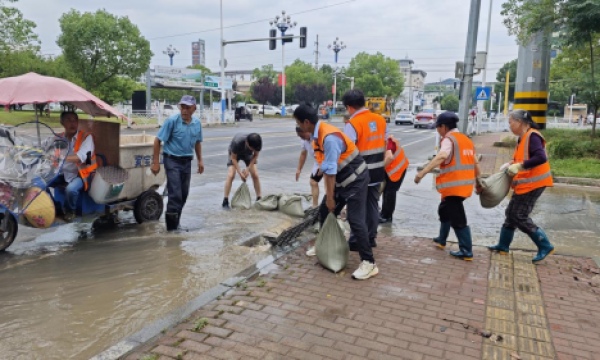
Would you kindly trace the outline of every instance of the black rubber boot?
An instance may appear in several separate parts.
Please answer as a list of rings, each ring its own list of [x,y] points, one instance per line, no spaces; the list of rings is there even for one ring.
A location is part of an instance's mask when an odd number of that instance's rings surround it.
[[[166,223],[167,231],[174,231],[178,229],[179,225],[179,214],[177,213],[165,213],[165,219]]]
[[[458,229],[454,228],[455,233],[458,239],[459,247],[459,251],[451,251],[450,254],[451,255],[466,261],[473,261],[472,244],[472,240],[470,228],[469,226],[462,229]]]

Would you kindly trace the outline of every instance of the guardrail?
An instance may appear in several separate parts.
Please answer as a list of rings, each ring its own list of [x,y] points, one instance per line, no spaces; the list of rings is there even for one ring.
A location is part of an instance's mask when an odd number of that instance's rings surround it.
[[[173,114],[163,111],[152,110],[150,111],[135,111],[127,110],[123,113],[129,118],[128,127],[135,125],[154,125],[161,126],[167,118]],[[221,123],[221,112],[217,110],[206,110],[202,111],[198,110],[194,114],[194,116],[200,119],[203,124],[207,124],[209,125]],[[234,111],[225,111],[225,123],[234,123],[235,119],[234,115]]]

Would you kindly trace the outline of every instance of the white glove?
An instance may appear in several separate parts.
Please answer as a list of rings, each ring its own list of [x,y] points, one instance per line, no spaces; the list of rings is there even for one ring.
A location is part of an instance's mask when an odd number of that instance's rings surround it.
[[[506,162],[508,163],[503,164],[500,169],[500,171],[503,171],[508,168],[511,164],[511,162]]]
[[[518,172],[524,170],[524,167],[522,163],[517,163],[509,166],[507,170],[508,175],[513,176],[517,175]]]

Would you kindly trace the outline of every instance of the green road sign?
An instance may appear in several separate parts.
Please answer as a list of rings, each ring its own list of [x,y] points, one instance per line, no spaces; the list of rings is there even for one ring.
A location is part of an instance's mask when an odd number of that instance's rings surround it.
[[[219,86],[218,82],[206,82],[204,83],[205,87],[207,87],[218,88]]]

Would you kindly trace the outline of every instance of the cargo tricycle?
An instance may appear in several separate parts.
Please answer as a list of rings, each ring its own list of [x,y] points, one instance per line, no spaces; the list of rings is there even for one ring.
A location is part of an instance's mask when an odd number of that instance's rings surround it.
[[[12,126],[0,126],[0,252],[9,247],[17,237],[19,226],[50,228],[66,224],[63,211],[66,195],[66,184],[56,184],[54,180],[59,177],[69,150],[69,142],[58,129],[39,121],[36,111],[36,120]],[[163,211],[163,194],[158,193],[165,180],[164,170],[155,175],[150,171],[153,160],[153,145],[155,137],[145,134],[121,135],[119,122],[99,121],[92,119],[79,119],[79,130],[89,133],[94,137],[96,170],[91,176],[89,190],[79,192],[75,219],[69,222],[90,222],[98,220],[110,223],[120,211],[133,211],[136,222],[140,223],[159,220]],[[126,119],[122,114],[86,91],[65,80],[31,74],[0,80],[0,104],[6,108],[13,104],[44,104],[50,102],[60,102],[92,116],[105,116]],[[32,82],[43,87],[49,85],[51,92],[37,91]],[[90,161],[91,153],[86,160]]]

